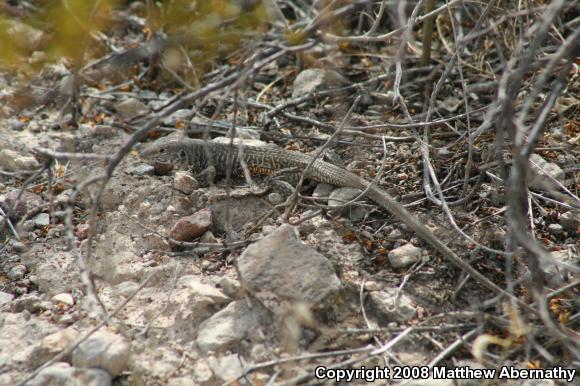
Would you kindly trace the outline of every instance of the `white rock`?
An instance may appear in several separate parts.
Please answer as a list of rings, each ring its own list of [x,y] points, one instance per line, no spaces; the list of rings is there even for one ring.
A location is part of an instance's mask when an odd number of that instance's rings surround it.
[[[212,380],[213,376],[213,372],[208,363],[206,359],[199,359],[194,365],[192,370],[193,372],[193,377],[198,384],[208,384]]]
[[[43,338],[42,340],[34,349],[31,356],[31,362],[34,366],[38,366],[53,358],[56,355],[67,349],[77,338],[80,332],[70,327],[65,329],[58,331]],[[62,358],[66,361],[70,358]]]
[[[192,275],[186,275],[178,278],[178,284],[184,287],[189,288],[194,296],[205,297],[211,300],[212,304],[223,304],[228,303],[231,299],[218,289],[212,286],[201,283],[198,278]]]
[[[243,374],[244,368],[241,357],[236,354],[232,354],[217,358],[212,356],[208,358],[209,365],[215,374],[222,380],[227,383],[231,382],[239,378]]]
[[[61,294],[54,295],[51,299],[54,305],[55,304],[62,304],[68,307],[72,307],[74,304],[74,299],[71,294],[65,293],[59,293]]]
[[[417,247],[410,243],[404,245],[393,250],[389,252],[388,257],[390,263],[393,268],[402,268],[413,264],[421,259],[422,249]]]
[[[73,351],[72,358],[73,365],[79,367],[95,367],[105,369],[113,377],[118,375],[125,367],[128,361],[130,353],[130,344],[124,337],[107,331],[97,331]]]

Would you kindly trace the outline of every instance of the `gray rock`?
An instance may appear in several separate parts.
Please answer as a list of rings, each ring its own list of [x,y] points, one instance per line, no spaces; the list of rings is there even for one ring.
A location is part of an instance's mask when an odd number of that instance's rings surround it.
[[[192,114],[192,110],[188,109],[181,109],[176,111],[167,117],[162,119],[163,125],[167,126],[174,127],[188,123],[191,118]]]
[[[393,268],[402,268],[413,264],[421,259],[422,254],[423,250],[417,247],[410,243],[404,245],[393,250],[389,252],[388,257],[390,263]]]
[[[212,316],[200,325],[197,340],[197,344],[202,352],[215,351],[224,351],[234,346],[238,343],[245,337],[249,330],[257,328],[262,323],[269,322],[268,312],[255,301],[250,306],[246,299],[232,302],[225,308]]]
[[[331,193],[337,188],[333,186],[328,184],[323,183],[319,183],[315,188],[313,193],[313,197],[318,198],[329,198],[331,194]]]
[[[359,196],[362,191],[358,189],[350,188],[339,188],[334,190],[333,190],[329,197],[328,204],[331,208],[341,208],[341,214],[347,216],[353,221],[359,221],[363,219],[368,214],[368,210],[361,206],[354,204],[345,205],[349,202]]]
[[[273,205],[277,205],[282,203],[284,199],[283,200],[283,196],[279,193],[275,192],[273,192],[268,195],[268,202],[269,202]]]
[[[137,99],[133,98],[130,98],[123,101],[116,105],[117,112],[121,118],[125,121],[129,121],[135,118],[135,117],[144,115],[149,113],[149,109],[144,103]]]
[[[0,307],[1,307],[6,304],[11,302],[13,300],[14,296],[15,295],[6,292],[0,291]]]
[[[416,308],[412,299],[402,291],[397,298],[397,288],[386,288],[381,291],[374,291],[369,293],[370,304],[372,308],[378,316],[385,319],[384,323],[380,323],[385,325],[389,322],[395,321],[398,322],[403,323],[408,321],[416,316]]]
[[[528,182],[530,187],[535,189],[542,190],[543,188],[543,183],[547,183],[553,186],[553,180],[561,182],[563,181],[565,174],[564,172],[557,164],[549,162],[539,155],[534,153],[530,157],[530,167],[533,173],[529,173],[529,180]]]
[[[560,250],[558,251],[554,251],[550,253],[548,258],[540,261],[547,281],[550,286],[555,288],[560,286],[569,281],[572,275],[580,276],[580,270],[578,256],[573,250]]]
[[[129,297],[131,295],[136,291],[139,286],[140,285],[136,282],[132,281],[125,281],[118,284],[114,287],[115,291],[115,293],[125,298]]]
[[[549,234],[550,233],[554,235],[559,235],[563,234],[563,229],[562,225],[558,224],[550,224],[548,227]]]
[[[19,280],[23,278],[26,272],[26,266],[22,265],[23,264],[18,264],[13,267],[8,271],[7,275],[8,279],[15,281],[15,280]]]
[[[81,367],[95,367],[105,369],[113,377],[118,375],[125,367],[128,361],[130,353],[130,344],[124,337],[107,331],[98,331],[90,337],[76,348],[72,354],[72,362],[74,366]]]
[[[151,176],[155,174],[155,167],[148,164],[146,164],[142,163],[144,164],[139,164],[132,166],[131,166],[126,169],[126,173],[137,176],[143,176],[147,175]]]
[[[111,138],[115,136],[117,134],[117,130],[115,127],[108,125],[96,125],[92,126],[87,127],[89,134],[93,137],[107,138]]]
[[[284,224],[264,238],[246,248],[238,260],[238,267],[242,283],[248,290],[254,294],[265,292],[281,300],[295,301],[318,306],[334,299],[333,295],[340,289],[341,284],[329,260],[319,253],[299,240],[296,230],[292,226]]]
[[[216,232],[224,232],[226,229],[226,207],[229,207],[228,214],[230,217],[231,225],[234,231],[239,231],[246,223],[251,223],[262,216],[270,212],[270,206],[264,202],[263,198],[252,196],[247,196],[249,197],[236,198],[235,201],[226,199],[215,202],[210,205],[210,207],[214,215],[213,218],[213,225],[212,230]]]
[[[560,217],[559,221],[561,226],[568,232],[573,235],[580,232],[580,212],[568,211],[570,212],[563,213]]]
[[[524,380],[517,386],[555,386],[556,384],[553,380],[547,379],[527,379],[529,380]]]
[[[4,211],[8,214],[10,219],[17,220],[29,212],[33,214],[42,210],[41,206],[43,202],[42,198],[38,195],[34,193],[25,191],[20,196],[20,189],[15,189],[6,194],[3,205]],[[18,200],[19,194],[20,198]]]
[[[345,79],[342,75],[335,71],[331,70],[312,68],[314,69],[307,69],[301,72],[295,79],[293,85],[292,98],[298,98],[314,92],[326,89],[342,87],[348,85],[349,81]]]
[[[29,156],[24,156],[13,150],[4,148],[0,150],[0,168],[7,171],[25,171],[38,169],[40,165],[37,160],[33,157]]]
[[[49,214],[45,213],[39,213],[31,219],[32,222],[36,228],[42,228],[50,224],[50,219]]]
[[[72,367],[67,363],[63,362],[59,362],[42,370],[31,380],[25,385],[30,386],[75,386],[79,385],[94,386],[110,386],[112,382],[111,376],[105,370],[92,368],[78,368]]]
[[[26,125],[26,123],[17,118],[14,117],[9,120],[9,125],[11,129],[11,130],[18,131],[22,131]]]
[[[328,201],[328,205],[333,208],[344,207],[346,203],[347,203],[355,198],[360,195],[361,191],[360,189],[350,188],[337,188],[339,189],[334,189],[331,193]]]

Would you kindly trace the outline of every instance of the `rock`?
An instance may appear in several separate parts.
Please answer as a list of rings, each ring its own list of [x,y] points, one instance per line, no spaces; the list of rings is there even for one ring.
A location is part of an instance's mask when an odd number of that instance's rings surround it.
[[[569,211],[560,215],[559,221],[561,226],[568,232],[573,235],[580,233],[580,212]]]
[[[563,233],[563,229],[562,225],[558,224],[550,224],[548,227],[548,232],[552,234],[553,235],[562,235]]]
[[[555,180],[561,182],[563,181],[565,174],[564,172],[557,164],[549,162],[539,155],[534,153],[529,157],[531,172],[529,175],[529,179],[528,183],[531,188],[542,190],[543,188],[543,183],[553,184]]]
[[[259,147],[266,146],[271,146],[268,143],[260,140],[248,138],[249,139],[241,138],[243,139],[238,138],[234,138],[233,143],[236,144],[242,144],[245,146],[255,146]],[[230,144],[232,138],[228,137],[217,137],[212,140],[212,141],[217,143],[221,143]]]
[[[316,250],[329,259],[340,274],[347,272],[352,273],[356,272],[360,263],[364,261],[365,255],[361,246],[359,243],[346,243],[340,235],[333,229],[333,225],[328,220],[321,217],[316,217],[300,223],[300,233],[306,237],[306,242],[311,245],[316,247]]]
[[[337,72],[332,70],[320,69],[315,68],[303,70],[295,79],[293,85],[292,98],[295,99],[321,90],[340,87],[347,86],[350,82]]]
[[[374,310],[378,317],[386,319],[380,323],[385,325],[389,322],[395,321],[401,323],[405,323],[416,316],[416,308],[412,299],[402,291],[397,298],[398,289],[394,288],[386,288],[381,291],[374,291],[369,293],[369,299],[371,307]]]
[[[32,222],[35,228],[42,228],[50,224],[50,219],[49,214],[45,213],[39,213],[31,219]]]
[[[12,249],[14,252],[19,253],[24,252],[26,249],[26,245],[23,243],[19,241],[13,240],[11,240],[9,244]]]
[[[7,171],[25,171],[38,169],[40,165],[37,160],[33,157],[29,156],[24,156],[13,150],[9,149],[2,149],[0,152],[0,168]]]
[[[142,102],[139,100],[134,98],[130,98],[123,101],[116,105],[117,112],[121,118],[125,121],[130,121],[136,117],[145,115],[150,112],[149,108]]]
[[[517,386],[556,386],[556,384],[553,380],[549,379],[526,379],[528,380],[524,380]]]
[[[110,386],[112,383],[112,378],[105,370],[93,368],[79,368],[71,367],[68,363],[62,362],[58,362],[40,371],[33,379],[26,383],[27,386],[74,386],[78,385],[95,386]]]
[[[8,193],[5,197],[3,205],[4,212],[8,214],[11,220],[16,221],[29,212],[33,214],[42,210],[41,205],[43,205],[43,201],[41,197],[33,192],[23,191],[19,200],[20,189],[14,189]],[[14,209],[11,208],[15,205]]]
[[[339,291],[341,284],[330,261],[315,250],[301,242],[298,238],[297,232],[292,226],[284,224],[264,238],[246,248],[238,260],[238,268],[242,283],[249,291],[256,295],[263,292],[282,300],[286,300],[324,307],[324,303],[334,302],[334,295]]]
[[[282,195],[276,192],[273,192],[269,194],[267,198],[269,203],[273,205],[277,205],[282,203],[284,199],[283,199]]]
[[[114,377],[121,373],[127,363],[130,353],[130,344],[125,338],[107,331],[97,331],[90,337],[75,349],[72,354],[72,365],[79,367],[95,367],[107,370],[110,375]]]
[[[34,349],[31,356],[32,365],[36,367],[41,365],[51,359],[56,355],[62,352],[75,342],[79,335],[78,331],[70,327],[51,334],[42,339],[42,340]],[[65,361],[69,361],[71,357],[67,357],[62,359]]]
[[[52,303],[56,305],[63,306],[68,309],[74,305],[74,301],[73,296],[67,293],[60,293],[56,295],[54,295],[51,299]]]
[[[187,288],[191,291],[191,295],[202,298],[206,298],[208,303],[215,304],[225,304],[232,300],[218,289],[212,286],[207,285],[200,282],[195,276],[191,275],[186,275],[178,278],[178,284],[185,288]]]
[[[218,377],[227,384],[234,383],[239,377],[243,375],[245,366],[244,365],[241,357],[237,354],[231,354],[221,357],[217,358],[212,356],[208,358],[209,365],[213,372]]]
[[[75,236],[80,240],[84,240],[87,239],[89,233],[90,225],[87,223],[81,223],[76,226]]]
[[[112,126],[108,125],[88,125],[88,129],[90,136],[100,138],[110,138],[114,137],[117,133],[117,129]]]
[[[236,197],[235,201],[226,199],[214,202],[210,205],[213,215],[213,226],[212,230],[215,232],[222,232],[226,230],[226,208],[229,208],[228,212],[233,230],[240,230],[245,224],[250,223],[270,212],[271,207],[265,203],[261,197],[249,196],[237,199]]]
[[[323,198],[328,199],[333,191],[337,188],[333,186],[328,184],[322,183],[318,183],[313,192],[312,196],[316,198]]]
[[[249,305],[247,299],[232,302],[225,308],[204,321],[199,327],[197,343],[202,352],[215,351],[224,351],[234,346],[242,340],[251,329],[255,329],[262,323],[270,323],[267,311],[261,307],[258,302],[254,300],[252,305]]]
[[[359,196],[362,191],[360,189],[348,188],[339,188],[332,191],[329,198],[328,202],[328,206],[332,208],[341,208],[341,213],[348,216],[352,221],[359,221],[363,219],[367,215],[368,211],[366,208],[352,204],[348,205],[345,204],[349,202]]]
[[[237,295],[241,287],[239,281],[231,277],[227,276],[223,276],[220,280],[218,284],[218,287],[220,287],[226,295],[232,298],[237,298]]]
[[[25,121],[19,119],[15,117],[13,117],[9,119],[9,126],[11,130],[18,131],[22,131],[26,125]]]
[[[201,385],[208,384],[212,381],[213,375],[212,369],[210,367],[206,359],[199,359],[193,366],[192,373],[193,371],[193,377],[197,383],[197,384]]]
[[[348,188],[339,188],[333,190],[330,195],[328,202],[328,206],[333,208],[337,208],[344,207],[346,203],[347,203],[355,198],[360,195],[362,191],[360,189]]]
[[[191,173],[183,171],[179,171],[175,173],[174,182],[174,188],[182,193],[187,195],[191,194],[194,190],[199,188],[199,182],[193,177]]]
[[[580,270],[578,266],[578,259],[574,252],[570,250],[561,250],[557,251],[554,251],[549,254],[549,258],[540,260],[541,265],[548,284],[550,287],[555,288],[559,287],[573,279],[573,276],[580,276]]]
[[[116,285],[114,288],[116,294],[125,298],[127,298],[135,292],[139,286],[140,285],[136,282],[132,281],[125,281]]]
[[[18,264],[13,267],[8,271],[7,275],[8,279],[13,280],[11,281],[21,280],[24,276],[26,272],[26,266],[22,265],[23,264]]]
[[[364,289],[369,292],[374,291],[378,291],[382,289],[383,287],[384,286],[375,281],[369,280],[364,283]]]
[[[402,268],[413,264],[421,259],[422,254],[423,250],[417,247],[410,243],[407,244],[392,250],[389,252],[388,257],[390,263],[393,268]]]
[[[188,109],[181,109],[174,112],[169,116],[162,119],[162,124],[170,127],[181,128],[187,126],[191,118],[192,114],[192,110]]]
[[[14,299],[14,295],[6,292],[0,291],[0,308],[4,305],[9,303]]]
[[[126,173],[131,175],[138,176],[151,176],[155,174],[155,167],[148,164],[142,163],[143,164],[139,164],[132,166],[131,166],[126,169]]]
[[[176,378],[172,378],[167,381],[166,386],[195,386],[201,384],[201,382],[196,383],[196,382],[189,377],[180,377]]]
[[[211,228],[212,224],[212,213],[211,209],[207,208],[197,212],[192,215],[183,217],[177,221],[171,230],[169,236],[178,241],[191,241],[198,237]]]

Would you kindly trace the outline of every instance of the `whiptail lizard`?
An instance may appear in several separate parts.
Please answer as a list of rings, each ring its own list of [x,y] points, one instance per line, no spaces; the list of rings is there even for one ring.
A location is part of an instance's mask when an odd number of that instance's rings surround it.
[[[233,162],[234,174],[243,175],[243,168],[239,161],[240,156],[252,175],[270,175],[283,169],[296,169],[299,176],[304,171],[305,178],[341,187],[348,187],[360,189],[366,191],[365,195],[378,204],[419,235],[422,239],[456,265],[471,275],[494,292],[511,296],[486,278],[476,270],[462,260],[411,213],[381,188],[342,168],[318,159],[314,161],[309,169],[305,170],[312,161],[312,157],[302,153],[276,148],[257,146],[230,145],[226,143],[222,143],[186,138],[175,138],[165,137],[156,141],[144,149],[140,154],[142,159],[146,162],[167,171],[177,168],[201,171],[213,165],[217,175],[224,175],[229,154]]]

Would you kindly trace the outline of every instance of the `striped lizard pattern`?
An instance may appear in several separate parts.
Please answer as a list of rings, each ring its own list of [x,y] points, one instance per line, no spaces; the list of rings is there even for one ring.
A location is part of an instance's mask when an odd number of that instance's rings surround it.
[[[181,169],[191,169],[198,172],[204,170],[210,165],[214,167],[217,175],[225,175],[228,156],[233,162],[234,174],[243,175],[243,169],[240,159],[246,164],[249,171],[255,175],[270,175],[283,169],[294,169],[294,179],[304,171],[305,178],[341,187],[357,188],[365,192],[366,196],[378,204],[406,225],[432,247],[441,253],[457,266],[466,271],[496,293],[504,293],[502,289],[487,279],[475,269],[461,259],[415,216],[411,213],[384,190],[347,170],[337,166],[318,159],[312,161],[312,157],[302,153],[290,151],[278,148],[221,143],[187,138],[174,138],[166,137],[153,142],[141,152],[141,158],[147,162],[162,170]],[[311,167],[305,170],[311,162]]]

